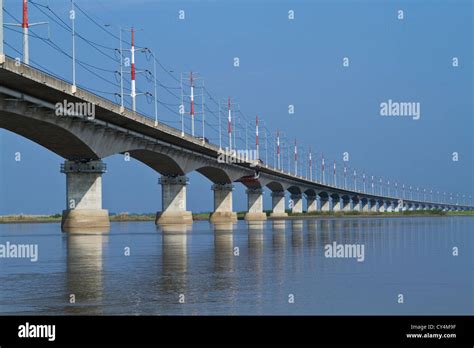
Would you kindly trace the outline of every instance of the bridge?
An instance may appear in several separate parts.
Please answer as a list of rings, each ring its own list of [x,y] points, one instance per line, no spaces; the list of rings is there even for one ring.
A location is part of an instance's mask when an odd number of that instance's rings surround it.
[[[286,218],[285,192],[289,192],[291,201],[291,212],[303,213],[303,200],[306,200],[306,212],[326,211],[398,212],[408,210],[466,210],[474,208],[468,204],[431,198],[426,195],[412,199],[399,189],[375,192],[373,182],[371,191],[361,187],[331,184],[297,170],[297,152],[295,147],[295,169],[285,168],[280,164],[263,162],[258,158],[239,157],[235,152],[230,152],[202,137],[198,137],[160,122],[141,113],[93,93],[6,55],[3,50],[3,33],[0,29],[0,127],[29,139],[66,159],[59,169],[66,175],[66,204],[62,218],[62,231],[73,232],[84,230],[107,230],[109,226],[109,215],[102,205],[102,178],[107,169],[103,159],[116,154],[126,154],[155,170],[160,175],[159,182],[162,188],[162,211],[158,212],[156,218],[157,225],[192,224],[192,213],[186,209],[186,188],[189,183],[188,174],[198,172],[211,181],[214,198],[214,209],[209,220],[214,223],[236,222],[237,216],[233,209],[233,185],[240,184],[245,186],[248,199],[248,210],[244,217],[248,221],[263,221],[267,219],[263,203],[263,191],[265,187],[271,191],[272,203],[270,218]],[[80,111],[75,108],[68,111],[68,105],[83,107]],[[228,156],[231,160],[221,161],[222,156]],[[255,144],[258,153],[258,129]],[[90,106],[93,114],[86,112]],[[0,15],[0,28],[3,22]]]

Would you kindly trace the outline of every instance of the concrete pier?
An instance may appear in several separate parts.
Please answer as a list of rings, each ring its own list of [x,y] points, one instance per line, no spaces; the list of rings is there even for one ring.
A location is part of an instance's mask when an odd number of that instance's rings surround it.
[[[339,196],[333,196],[331,197],[332,203],[332,211],[337,212],[342,210],[342,207],[341,202]]]
[[[306,195],[307,207],[307,211],[308,213],[317,211],[317,203],[316,196],[310,195]]]
[[[331,211],[330,203],[329,198],[325,197],[320,197],[320,210],[323,212],[327,212]]]
[[[351,207],[351,200],[347,198],[343,197],[342,202],[342,211],[348,212],[352,210]]]
[[[291,194],[291,200],[293,201],[293,205],[292,212],[295,213],[301,213],[303,212],[302,195],[300,194]]]
[[[77,233],[98,232],[107,232],[110,228],[110,224],[108,210],[102,209],[102,174],[106,172],[106,167],[104,163],[100,161],[83,161],[85,162],[66,161],[61,167],[61,172],[66,174],[66,208],[62,214],[61,228],[63,232]]]
[[[361,211],[361,203],[359,198],[357,197],[353,197],[352,200],[353,204],[352,209],[354,211]]]
[[[192,214],[190,211],[186,211],[186,187],[188,179],[186,176],[161,176],[159,182],[162,187],[162,211],[157,213],[156,218],[156,224],[166,225],[181,224],[192,224]]]
[[[232,223],[237,222],[237,214],[233,210],[233,197],[232,199],[233,185],[231,184],[215,184],[211,187],[214,193],[214,211],[211,215],[210,220],[213,223],[226,223],[230,222]]]
[[[392,202],[387,202],[386,211],[389,212],[393,212],[395,208],[394,205],[394,203]]]
[[[272,213],[269,215],[272,217],[287,217],[288,215],[285,211],[285,192],[283,191],[272,191],[271,195],[272,199]]]
[[[361,207],[362,212],[367,212],[371,211],[369,209],[369,203],[368,199],[364,198],[363,197],[360,201]]]
[[[370,207],[370,212],[378,212],[379,210],[378,206],[377,205],[377,201],[373,200],[372,200],[369,201]]]
[[[386,212],[385,202],[383,201],[378,201],[378,211],[381,212]]]
[[[245,215],[244,219],[247,221],[265,221],[267,218],[266,213],[263,212],[263,190],[260,188],[248,188],[246,191],[248,199],[248,211]]]

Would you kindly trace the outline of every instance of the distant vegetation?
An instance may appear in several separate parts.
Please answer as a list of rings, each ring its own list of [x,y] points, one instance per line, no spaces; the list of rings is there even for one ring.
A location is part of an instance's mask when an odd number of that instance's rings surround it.
[[[307,213],[293,213],[289,210],[287,212],[289,216],[299,216],[303,217],[308,216],[331,216],[335,217],[350,216],[474,216],[474,210],[468,211],[453,211],[429,210],[394,212],[361,212],[355,211],[321,212],[319,211]],[[44,223],[61,222],[61,214],[47,215],[34,215],[20,214],[18,215],[14,215],[0,216],[0,223]],[[143,221],[155,221],[156,214],[154,213],[139,214],[123,212],[118,214],[110,213],[110,221],[124,222]],[[202,221],[209,220],[211,213],[197,213],[193,215],[193,219],[197,221]],[[246,212],[237,212],[237,216],[239,220],[243,220]],[[272,211],[264,211],[269,216]]]

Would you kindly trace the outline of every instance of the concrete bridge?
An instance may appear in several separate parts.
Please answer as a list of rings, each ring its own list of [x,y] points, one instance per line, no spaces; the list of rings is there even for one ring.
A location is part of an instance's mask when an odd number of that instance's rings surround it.
[[[109,228],[108,211],[102,207],[102,176],[107,171],[103,159],[116,154],[126,154],[150,167],[160,174],[159,183],[162,187],[162,211],[157,213],[156,222],[163,225],[192,223],[192,214],[186,207],[186,188],[188,184],[187,174],[197,171],[213,183],[214,207],[210,220],[215,223],[235,222],[237,218],[233,209],[232,194],[235,183],[245,185],[248,198],[248,211],[244,218],[249,221],[262,221],[267,218],[263,205],[263,188],[269,188],[272,196],[272,217],[285,217],[285,192],[289,192],[292,202],[292,212],[303,213],[303,198],[307,203],[307,211],[347,211],[386,212],[408,210],[465,210],[473,207],[445,203],[402,199],[395,196],[384,196],[334,187],[287,173],[259,162],[242,160],[237,163],[221,163],[218,158],[222,150],[202,139],[184,134],[179,130],[159,123],[145,116],[123,108],[119,105],[24,64],[16,64],[14,59],[0,55],[0,127],[25,137],[48,149],[65,159],[60,171],[66,175],[66,206],[63,212],[62,231],[73,232],[85,229],[104,230]],[[77,106],[93,106],[95,115],[75,111],[69,114],[58,114],[59,105],[71,104]]]

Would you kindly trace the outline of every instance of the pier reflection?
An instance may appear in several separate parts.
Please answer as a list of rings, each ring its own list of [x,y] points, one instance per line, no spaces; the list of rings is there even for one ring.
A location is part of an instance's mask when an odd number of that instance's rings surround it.
[[[161,288],[164,292],[172,294],[177,297],[178,294],[185,293],[187,277],[186,278],[187,264],[187,249],[188,233],[190,229],[190,226],[186,224],[179,224],[174,225],[160,226],[162,230],[162,277]]]
[[[69,234],[66,236],[67,252],[67,269],[66,276],[67,300],[71,305],[65,306],[65,312],[69,314],[103,314],[104,307],[102,303],[104,290],[103,279],[103,252],[108,242],[108,234]],[[70,303],[72,297],[76,303]]]

